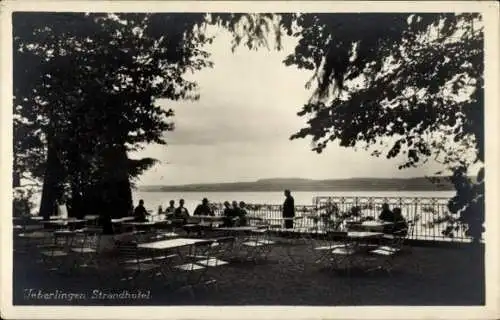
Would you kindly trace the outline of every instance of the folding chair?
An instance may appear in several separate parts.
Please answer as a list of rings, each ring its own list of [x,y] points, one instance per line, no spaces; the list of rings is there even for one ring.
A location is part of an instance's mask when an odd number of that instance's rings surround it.
[[[346,250],[349,246],[349,243],[345,241],[334,241],[334,238],[337,233],[326,233],[322,234],[319,234],[314,237],[312,241],[312,248],[315,259],[314,263],[318,264],[323,262],[326,260],[331,262],[332,256],[338,255],[342,256],[343,253],[347,253],[350,251]],[[343,236],[346,233],[342,233]]]
[[[207,279],[206,275],[209,267],[205,266],[212,264],[209,262],[213,261],[212,250],[212,245],[214,241],[209,240],[197,243],[191,246],[190,250],[190,254],[184,256],[182,263],[173,267],[173,273],[180,276],[176,279],[181,279],[182,286],[181,284],[180,290],[187,289],[193,298],[195,294],[194,289],[200,285],[206,286],[217,282],[212,279]]]
[[[230,260],[234,249],[236,240],[235,237],[229,236],[222,237],[212,238],[206,240],[213,241],[210,248],[210,252],[211,258],[220,260],[216,261],[208,262],[206,261],[200,264],[209,266],[213,264],[220,262],[224,264],[224,260]],[[205,260],[209,258],[208,255],[202,254],[202,252],[200,256],[200,250],[198,250],[197,255],[191,254],[189,255],[193,258],[196,258],[201,260]]]
[[[143,243],[147,243],[165,240],[172,238],[178,237],[178,234],[151,232],[147,233],[143,232],[139,233],[135,232],[132,236],[133,241],[138,244]],[[179,256],[177,253],[173,254],[165,254],[165,252],[154,250],[142,251],[138,250],[138,253],[143,254],[139,261],[143,262],[166,263],[167,260],[171,260]]]
[[[152,257],[138,250],[136,241],[116,241],[115,243],[117,250],[116,262],[117,264],[119,276],[119,281],[131,281],[134,286],[140,275],[147,275],[151,278],[163,273],[161,264],[153,260]]]
[[[382,238],[379,246],[374,249],[369,251],[369,254],[372,256],[382,260],[382,263],[375,268],[371,269],[382,269],[386,271],[391,275],[391,272],[394,267],[394,261],[403,251],[405,241],[407,237],[410,233],[413,225],[413,223],[409,223],[409,228],[400,230],[391,234],[385,234]],[[417,264],[417,268],[420,269],[418,265]]]
[[[235,240],[235,237],[220,237],[222,238],[212,239],[214,241],[210,246],[208,254],[206,252],[204,257],[197,256],[197,264],[201,265],[208,268],[207,273],[207,278],[210,278],[209,282],[215,285],[216,291],[218,288],[217,283],[220,278],[223,278],[224,269],[219,267],[225,266],[230,264],[229,260],[230,260]]]
[[[51,232],[47,231],[35,231],[31,232],[24,232],[19,234],[18,236],[21,247],[20,251],[24,253],[33,254],[38,255],[40,250],[44,248],[50,247],[54,245],[54,239]],[[37,260],[40,262],[41,260]]]
[[[85,223],[85,227],[90,228],[94,228],[99,226],[99,216],[97,215],[85,215],[83,218],[83,220],[87,221]]]
[[[64,272],[66,268],[64,268],[68,261],[69,255],[69,248],[71,244],[71,240],[72,236],[64,234],[60,232],[54,232],[52,235],[52,239],[47,239],[44,243],[39,245],[38,248],[40,249],[39,253],[41,257],[41,260],[45,266],[47,266],[50,271]]]
[[[247,253],[247,258],[255,262],[257,262],[259,258],[266,260],[268,255],[271,251],[275,242],[269,239],[269,232],[267,228],[262,228],[257,230],[252,231],[252,235],[244,240],[241,244],[241,248]]]
[[[97,270],[99,269],[98,257],[100,241],[101,233],[99,232],[92,232],[85,231],[81,232],[76,232],[71,245],[70,252],[72,253],[73,261],[73,269],[78,266],[84,268],[85,268],[91,265]]]

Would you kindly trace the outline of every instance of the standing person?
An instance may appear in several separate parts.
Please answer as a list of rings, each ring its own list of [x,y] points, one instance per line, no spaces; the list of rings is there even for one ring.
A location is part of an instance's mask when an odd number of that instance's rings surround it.
[[[179,207],[175,209],[174,216],[177,219],[182,219],[184,220],[184,224],[187,223],[188,217],[189,219],[189,214],[188,210],[184,207],[184,199],[180,199],[179,202]]]
[[[170,200],[169,205],[165,210],[165,214],[167,219],[172,217],[175,213],[176,208],[175,207],[175,202],[174,200]]]
[[[205,198],[202,200],[202,204],[198,205],[195,210],[193,214],[194,215],[213,216],[214,216],[214,213],[212,209],[209,205],[209,202],[207,198]]]
[[[144,205],[144,200],[140,199],[139,202],[138,206],[135,208],[134,213],[135,221],[138,222],[143,222],[147,221],[147,215],[149,215],[149,214],[145,208]]]
[[[291,191],[287,189],[287,190],[284,191],[285,199],[283,206],[283,218],[290,218],[285,220],[285,228],[288,229],[292,229],[293,227],[293,219],[295,216],[294,198],[291,195]]]

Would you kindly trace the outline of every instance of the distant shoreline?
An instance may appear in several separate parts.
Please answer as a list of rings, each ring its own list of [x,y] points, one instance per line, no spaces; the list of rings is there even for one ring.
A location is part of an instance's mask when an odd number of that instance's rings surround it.
[[[435,191],[455,191],[453,185],[444,177],[439,177],[439,182],[433,182],[429,178],[421,177],[416,178],[398,179],[368,178],[357,178],[338,180],[320,180],[298,179],[263,179],[252,182],[235,182],[229,183],[195,184],[168,186],[139,186],[136,190],[144,192],[279,192],[288,189],[298,192],[346,192],[353,191],[357,192],[370,191]]]
[[[289,189],[293,192],[378,192],[376,191],[385,192],[439,192],[443,192],[450,191],[448,192],[456,191],[453,189],[449,189],[429,190],[427,189],[423,190],[419,189],[391,190],[387,189],[381,190],[373,190],[375,189],[367,190],[358,189],[354,190],[311,190]],[[195,193],[201,193],[199,192],[208,193],[222,193],[220,192],[229,193],[241,193],[264,192],[283,192],[283,189],[277,190],[154,190],[148,189],[146,190],[138,188],[137,187],[136,191],[143,192],[172,192]]]

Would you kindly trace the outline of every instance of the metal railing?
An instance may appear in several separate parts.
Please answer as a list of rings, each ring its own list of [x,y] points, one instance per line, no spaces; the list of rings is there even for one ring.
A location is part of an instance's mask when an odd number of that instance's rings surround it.
[[[377,219],[384,203],[388,204],[390,209],[399,208],[405,220],[413,223],[413,231],[409,238],[419,240],[462,242],[470,242],[471,238],[466,235],[467,226],[459,222],[456,216],[448,210],[448,198],[399,197],[332,197],[314,197],[312,205],[299,205],[295,207],[297,217],[304,217],[300,223],[300,227],[316,227],[327,224],[327,220],[332,221],[352,217],[353,211],[358,217]],[[269,204],[247,204],[246,209],[248,213],[273,223],[280,223],[282,216],[282,206]],[[222,215],[224,209],[222,204],[213,204],[216,215]]]

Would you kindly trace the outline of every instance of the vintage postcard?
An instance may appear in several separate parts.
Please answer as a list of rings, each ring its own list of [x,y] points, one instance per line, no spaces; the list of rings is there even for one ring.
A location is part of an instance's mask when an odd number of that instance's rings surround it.
[[[430,2],[336,1],[6,1],[1,3],[2,182],[1,259],[1,316],[6,319],[397,319],[494,319],[499,317],[498,141],[499,5],[493,1],[434,1]]]

